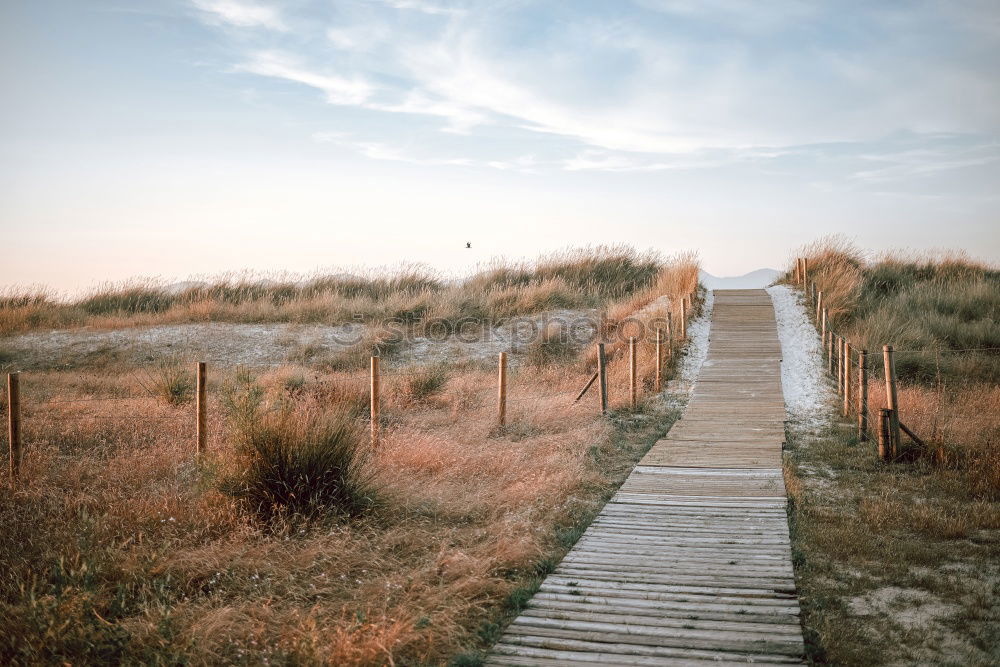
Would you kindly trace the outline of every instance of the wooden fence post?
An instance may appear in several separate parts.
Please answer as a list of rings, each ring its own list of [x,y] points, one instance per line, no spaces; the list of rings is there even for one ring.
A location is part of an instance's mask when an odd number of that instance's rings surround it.
[[[837,396],[842,396],[844,393],[844,337],[835,335],[833,338],[833,352],[837,359],[834,370],[837,372]]]
[[[673,333],[672,312],[668,311],[667,314],[667,352],[668,358],[672,359],[673,341]]]
[[[197,362],[196,373],[196,457],[200,459],[207,449],[207,366],[205,362]]]
[[[606,415],[608,402],[607,397],[607,384],[605,346],[603,342],[598,344],[598,361],[599,389],[602,415]]]
[[[506,352],[499,352],[498,382],[498,401],[497,412],[498,424],[501,428],[505,426],[507,401],[507,356]]]
[[[858,391],[858,439],[863,442],[868,440],[868,381],[867,358],[867,351],[863,349],[859,351],[858,382],[859,382]]]
[[[371,356],[370,395],[370,413],[371,445],[373,449],[377,447],[379,443],[380,384],[379,361],[379,356]]]
[[[890,460],[891,456],[890,416],[891,411],[885,408],[879,409],[878,440],[878,449],[880,458],[885,461]]]
[[[835,365],[834,364],[834,344],[835,334],[831,331],[829,331],[828,354],[828,371],[831,376],[834,374]]]
[[[851,357],[851,346],[845,339],[844,344],[844,360],[843,381],[844,389],[843,413],[844,418],[849,416],[851,397],[851,383],[850,379]]]
[[[629,342],[629,356],[630,364],[629,368],[630,386],[630,406],[633,411],[637,408],[637,362],[636,337],[630,337]]]
[[[823,310],[823,292],[820,290],[817,291],[816,308],[816,322],[818,326],[820,322]]]
[[[898,403],[895,368],[893,357],[893,349],[891,345],[885,345],[883,349],[884,355],[884,366],[886,389],[887,406],[891,413],[889,417],[890,453],[893,458],[897,457],[900,440],[900,433]]]
[[[663,361],[663,333],[661,328],[656,328],[656,362],[655,366],[656,370],[655,385],[655,390],[658,394],[662,389]]]
[[[19,373],[15,372],[7,375],[8,402],[8,426],[9,448],[9,476],[12,489],[17,482],[20,471],[21,449],[21,420],[19,386]]]
[[[828,331],[827,322],[828,316],[828,312],[826,308],[823,308],[821,314],[821,335],[825,344],[826,339],[826,335]]]
[[[686,323],[687,315],[686,298],[681,300],[680,323],[680,338],[682,341],[686,340]]]
[[[808,258],[804,257],[802,259],[802,264],[803,284],[804,288],[808,286],[807,284],[808,278]]]

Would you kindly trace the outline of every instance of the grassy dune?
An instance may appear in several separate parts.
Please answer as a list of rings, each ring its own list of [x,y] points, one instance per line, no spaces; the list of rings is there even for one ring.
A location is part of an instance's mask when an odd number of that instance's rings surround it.
[[[635,296],[655,284],[664,265],[661,257],[619,245],[559,251],[532,262],[496,261],[462,281],[453,284],[440,279],[424,266],[405,266],[394,271],[312,276],[259,276],[248,274],[225,276],[172,292],[156,281],[144,280],[104,285],[74,301],[61,300],[47,290],[10,288],[0,294],[0,336],[42,328],[90,326],[109,328],[179,322],[286,322],[336,324],[354,321],[379,322],[398,320],[403,322],[456,321],[465,318],[499,320],[551,309],[593,307]],[[694,258],[686,255],[675,260],[693,265]]]
[[[792,520],[794,548],[806,629],[813,660],[842,664],[995,664],[1000,660],[1000,615],[995,604],[1000,594],[1000,363],[1000,271],[957,254],[908,257],[900,254],[870,258],[843,241],[828,238],[804,249],[811,275],[824,294],[835,330],[857,346],[869,349],[873,378],[869,389],[871,425],[885,401],[880,352],[883,344],[895,346],[901,419],[928,444],[923,448],[904,438],[900,461],[887,464],[878,459],[873,442],[859,442],[848,421],[817,437],[792,434],[786,478],[793,503]]]
[[[487,647],[674,415],[655,403],[627,410],[626,361],[615,352],[611,363],[612,417],[601,418],[593,392],[579,405],[571,400],[593,370],[584,353],[562,349],[555,330],[510,374],[508,426],[495,424],[495,370],[469,364],[392,367],[383,378],[383,443],[371,452],[365,428],[368,377],[361,371],[304,365],[265,370],[216,369],[210,378],[209,453],[199,465],[192,460],[193,427],[190,382],[164,368],[149,375],[137,369],[24,373],[22,380],[26,448],[22,486],[0,489],[0,656],[6,662],[188,664],[476,664]],[[565,292],[573,302],[609,306],[608,333],[627,326],[629,317],[652,318],[654,309],[641,310],[661,294],[677,299],[696,287],[697,265],[688,258],[654,261],[652,270],[627,253],[620,274],[604,273],[611,251],[600,250],[573,263],[501,268],[458,287],[419,287],[438,308],[468,312],[487,302],[496,313],[566,304],[550,295]],[[174,304],[153,315],[133,308],[105,316],[127,323],[190,315],[189,306]],[[290,316],[302,302],[289,301],[285,311],[269,300],[252,303],[275,316]],[[644,388],[652,384],[652,359],[647,356],[641,369]],[[85,308],[82,304],[37,307],[42,314]],[[372,314],[386,312],[380,297],[365,295]],[[382,296],[404,299],[395,287]],[[223,299],[210,302],[227,314]],[[505,293],[513,301],[490,301]]]

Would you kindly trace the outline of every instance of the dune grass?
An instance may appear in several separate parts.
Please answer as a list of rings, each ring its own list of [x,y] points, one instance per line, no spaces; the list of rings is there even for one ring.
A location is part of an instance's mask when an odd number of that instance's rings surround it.
[[[927,383],[941,376],[950,381],[996,381],[1000,376],[1000,270],[972,260],[959,253],[920,256],[898,253],[866,258],[864,253],[841,239],[824,239],[803,249],[802,255],[808,258],[810,278],[824,294],[824,303],[829,309],[831,326],[848,337],[852,344],[875,353],[888,343],[898,350],[896,371],[902,379]]]
[[[652,252],[639,252],[627,246],[600,246],[565,250],[540,257],[532,263],[495,260],[466,279],[453,283],[440,280],[426,266],[408,265],[385,271],[307,276],[236,274],[171,288],[155,280],[136,280],[100,286],[81,298],[65,302],[43,288],[9,289],[0,295],[0,336],[42,328],[88,326],[109,328],[166,323],[218,321],[225,322],[289,322],[337,324],[354,321],[382,323],[391,320],[412,323],[440,320],[453,322],[469,318],[496,321],[551,309],[596,307],[649,289],[660,277],[667,260]]]
[[[594,392],[577,405],[571,400],[592,372],[585,353],[545,355],[532,364],[511,364],[507,427],[495,424],[495,368],[471,364],[394,366],[383,378],[382,439],[378,450],[368,450],[364,429],[368,398],[366,372],[317,362],[260,370],[214,367],[209,379],[209,448],[200,463],[193,459],[193,405],[148,395],[142,374],[126,367],[22,374],[26,450],[21,486],[0,488],[0,659],[17,663],[242,664],[478,664],[487,649],[649,446],[677,415],[652,403],[639,406],[647,415],[631,414],[621,357],[613,359],[609,381],[614,418],[601,418]],[[674,301],[696,285],[697,265],[688,259],[660,264],[655,274],[630,285],[621,298],[580,292],[589,303],[609,303],[621,322],[650,302],[659,284]],[[585,275],[543,275],[506,308],[547,303],[555,283],[585,285]],[[642,386],[651,385],[651,363],[642,366]],[[509,293],[483,285],[485,294]]]
[[[796,571],[810,656],[814,661],[838,664],[993,664],[1000,660],[1000,617],[993,602],[999,594],[1000,554],[995,536],[1000,528],[1000,359],[997,321],[1000,316],[1000,271],[955,253],[930,256],[897,254],[869,257],[842,239],[824,239],[804,249],[810,272],[831,311],[833,328],[873,356],[869,392],[870,423],[886,403],[881,354],[882,344],[895,346],[900,418],[927,443],[925,448],[905,438],[897,462],[880,462],[873,441],[858,442],[852,421],[838,424],[818,436],[790,432],[785,476],[792,504],[790,516]]]

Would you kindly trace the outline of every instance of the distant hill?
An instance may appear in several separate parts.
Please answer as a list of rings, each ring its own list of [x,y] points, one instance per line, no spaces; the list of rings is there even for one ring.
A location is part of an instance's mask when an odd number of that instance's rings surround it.
[[[768,286],[781,275],[781,271],[768,268],[762,268],[741,276],[729,277],[718,277],[700,270],[700,280],[708,289],[756,289]]]

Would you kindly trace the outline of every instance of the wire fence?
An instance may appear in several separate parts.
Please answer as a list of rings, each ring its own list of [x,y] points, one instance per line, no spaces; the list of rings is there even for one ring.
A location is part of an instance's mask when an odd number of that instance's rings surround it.
[[[34,371],[7,366],[8,389],[5,402],[0,401],[0,412],[6,413],[11,479],[17,482],[24,443],[22,432],[26,422],[33,437],[44,424],[117,424],[157,426],[180,425],[195,435],[195,456],[201,456],[219,425],[221,394],[208,391],[207,364],[173,359],[133,364],[125,371],[116,368],[101,372],[77,369],[71,364],[53,365]],[[657,331],[657,341],[670,341],[666,346],[655,345],[660,358],[655,365],[659,378],[649,377],[650,371],[640,372],[636,354],[650,342],[630,338],[628,346],[605,351],[604,344],[598,344],[598,371],[571,377],[554,378],[545,375],[525,382],[524,374],[531,367],[522,365],[508,377],[506,352],[499,353],[496,392],[491,400],[483,383],[467,390],[478,397],[467,403],[457,399],[451,408],[479,414],[480,419],[492,400],[495,405],[494,425],[503,429],[518,419],[533,420],[559,409],[607,413],[611,394],[619,408],[623,402],[635,410],[640,395],[648,384],[659,388],[685,341],[682,336],[663,336]],[[488,369],[434,362],[415,367],[381,367],[379,357],[372,357],[368,378],[363,370],[332,371],[322,382],[339,388],[346,393],[370,403],[369,415],[355,417],[359,423],[367,423],[371,429],[371,446],[378,447],[386,419],[381,406],[387,400],[394,405],[393,410],[405,410],[410,403],[399,399],[397,394],[415,390],[410,386],[400,387],[400,383],[434,382],[434,373],[451,374],[465,369],[483,374]],[[233,384],[240,373],[259,374],[282,368],[297,369],[295,362],[229,364],[226,381]],[[49,373],[60,373],[72,371],[74,380],[66,387],[54,388]],[[552,391],[538,392],[538,385],[547,381],[560,387]],[[107,396],[63,396],[70,391],[87,394],[111,393]],[[589,389],[592,397],[586,401],[581,400]],[[194,374],[187,369],[197,363]],[[209,402],[215,407],[210,418]]]
[[[931,448],[921,437],[902,422],[898,400],[899,382],[896,373],[896,362],[899,356],[932,356],[936,359],[935,370],[936,380],[934,389],[938,394],[939,403],[945,390],[941,377],[941,359],[946,356],[961,355],[982,358],[981,355],[1000,354],[1000,347],[990,346],[955,348],[939,344],[932,347],[901,348],[885,345],[879,350],[868,351],[853,344],[829,325],[828,312],[824,305],[822,292],[817,289],[814,282],[810,288],[805,260],[800,259],[796,265],[795,282],[802,287],[806,304],[811,307],[808,312],[815,312],[815,323],[822,338],[822,359],[824,367],[834,379],[843,417],[856,417],[858,421],[858,438],[863,441],[871,439],[873,429],[879,444],[879,453],[885,460],[896,460],[900,451],[900,430],[924,450]],[[939,441],[933,455],[936,460],[944,460],[944,455]],[[885,390],[884,400],[871,392],[872,388]],[[875,405],[886,405],[876,413]]]

